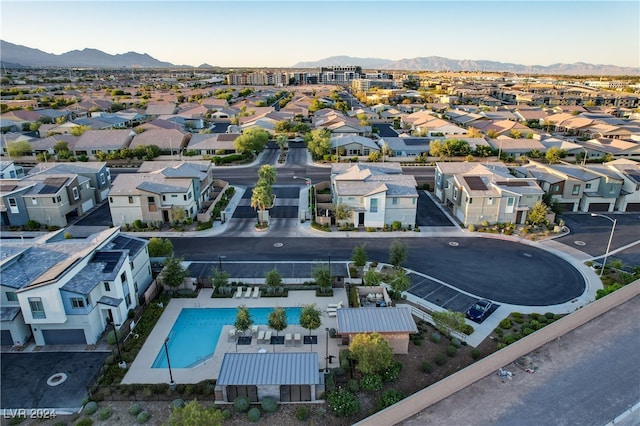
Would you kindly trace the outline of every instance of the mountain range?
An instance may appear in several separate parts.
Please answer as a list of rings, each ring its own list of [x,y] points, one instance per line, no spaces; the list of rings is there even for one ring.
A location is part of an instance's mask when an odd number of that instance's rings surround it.
[[[330,66],[358,65],[365,69],[420,71],[469,71],[508,72],[518,74],[596,75],[640,75],[640,68],[590,64],[581,62],[570,64],[559,63],[546,66],[538,65],[526,65],[484,60],[458,60],[435,56],[396,60],[377,58],[362,58],[346,56],[335,56],[311,62],[298,62],[289,68],[316,68]],[[74,50],[58,55],[0,40],[0,61],[3,67],[78,67],[111,68],[131,67],[152,68],[187,67],[157,60],[149,55],[134,52],[112,55],[96,49]],[[212,68],[211,64],[203,64],[198,68]]]

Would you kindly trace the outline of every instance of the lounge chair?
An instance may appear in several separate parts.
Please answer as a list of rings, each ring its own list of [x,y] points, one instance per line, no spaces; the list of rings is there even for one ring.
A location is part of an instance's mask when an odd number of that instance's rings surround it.
[[[285,336],[285,346],[292,346],[293,342],[292,335],[291,333],[287,333]]]
[[[251,333],[252,337],[256,337],[258,334],[259,330],[259,326],[255,325],[254,324],[251,328]]]
[[[233,328],[231,328],[228,333],[228,341],[234,341],[236,337],[236,330]]]
[[[243,287],[239,286],[238,285],[235,297],[237,298],[241,298],[243,293]]]
[[[250,287],[249,286],[246,290],[246,292],[244,296],[246,298],[250,298],[252,294],[252,288]]]
[[[328,304],[328,308],[338,308],[336,309],[342,308],[342,306],[343,302],[341,300],[339,303],[335,304]]]
[[[267,331],[264,337],[265,343],[270,344],[271,342],[272,333],[271,331]]]
[[[334,311],[327,311],[328,317],[337,317],[337,313],[336,310],[332,310]]]
[[[260,330],[258,334],[258,335],[257,339],[258,343],[262,343],[264,340],[265,336],[265,332],[264,330]]]
[[[325,310],[329,313],[334,312],[334,314],[337,310],[337,308],[330,307]]]
[[[294,343],[296,346],[300,346],[302,344],[302,340],[301,335],[300,333],[295,333],[294,336]]]
[[[253,293],[252,297],[254,298],[258,298],[260,295],[260,291],[258,286],[255,286],[253,289]]]

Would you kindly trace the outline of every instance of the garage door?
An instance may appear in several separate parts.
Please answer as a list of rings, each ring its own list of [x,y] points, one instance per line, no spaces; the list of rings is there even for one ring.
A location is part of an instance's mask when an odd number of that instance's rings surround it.
[[[1,330],[0,335],[0,345],[12,345],[15,343],[14,342],[11,335],[10,330]]]
[[[640,203],[628,203],[626,209],[627,212],[635,212],[640,211]]]
[[[280,385],[280,402],[294,402],[311,401],[311,390],[309,385]]]
[[[559,206],[563,212],[572,212],[574,208],[574,203],[558,203]]]
[[[45,343],[48,344],[86,344],[84,330],[80,329],[71,329],[67,330],[44,330],[42,331]]]
[[[592,212],[597,211],[608,211],[610,204],[608,203],[591,203],[589,206],[588,211]]]
[[[83,213],[85,213],[89,211],[90,209],[94,207],[94,204],[93,199],[90,199],[82,203],[82,209]]]

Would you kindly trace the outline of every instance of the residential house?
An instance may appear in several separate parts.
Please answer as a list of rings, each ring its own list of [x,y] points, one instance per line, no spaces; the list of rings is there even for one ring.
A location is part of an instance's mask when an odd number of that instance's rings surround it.
[[[558,164],[545,164],[530,160],[529,164],[515,168],[514,172],[516,176],[535,178],[541,187],[562,210],[572,212],[613,211],[622,188],[624,180],[614,171],[604,166],[591,166],[585,167],[578,165],[562,162]]]
[[[623,185],[615,205],[615,210],[625,212],[636,212],[640,211],[640,163],[626,159],[618,159],[604,164],[606,166],[617,173],[623,180]]]
[[[379,152],[380,148],[372,139],[361,136],[348,134],[339,134],[339,135],[331,137],[331,145],[333,153],[337,153],[342,156],[367,156],[373,152]]]
[[[19,179],[23,178],[25,174],[22,166],[16,164],[12,161],[8,161],[0,160],[0,179]]]
[[[640,160],[640,141],[603,138],[597,138],[582,142],[582,146],[588,151],[588,158],[603,158],[608,155],[618,158],[624,158]]]
[[[147,146],[154,145],[160,148],[161,153],[165,155],[175,155],[181,153],[185,146],[186,147],[191,136],[191,134],[174,128],[175,129],[149,129],[135,135],[131,141],[130,148],[134,149],[139,146]]]
[[[55,174],[76,174],[89,179],[90,187],[94,192],[94,199],[98,204],[106,200],[111,184],[111,176],[105,162],[76,162],[74,163],[39,163],[29,171],[29,176],[40,174],[54,175]]]
[[[284,352],[274,353],[225,353],[216,382],[215,391],[216,400],[232,402],[238,397],[246,397],[252,403],[259,402],[266,397],[270,397],[280,402],[298,402],[315,401],[324,389],[323,382],[320,377],[317,352]]]
[[[54,234],[48,234],[37,239],[3,241],[3,256],[0,262],[0,289],[2,301],[0,309],[1,345],[23,345],[32,339],[37,346],[67,344],[94,345],[103,333],[111,328],[111,322],[117,329],[126,320],[129,311],[137,307],[139,295],[148,287],[152,280],[146,240],[122,235],[118,228],[111,228],[83,238],[64,239],[62,230]]]
[[[139,220],[145,223],[168,223],[174,221],[178,210],[186,212],[186,218],[194,218],[199,211],[197,195],[195,194],[194,181],[193,177],[177,178],[168,177],[161,173],[150,173],[120,174],[114,179],[109,195],[109,206],[114,226],[126,226]]]
[[[454,216],[464,225],[478,225],[484,222],[495,223],[513,223],[520,224],[526,222],[528,212],[536,203],[541,201],[544,192],[539,186],[534,178],[517,178],[510,174],[508,169],[500,163],[436,163],[435,194],[438,199],[451,209]]]
[[[381,335],[386,339],[394,354],[408,354],[409,336],[418,332],[415,322],[411,313],[411,308],[407,306],[401,306],[399,307],[373,307],[347,308],[337,309],[337,334],[343,338],[343,342],[351,342],[354,336],[365,333],[377,333]]]
[[[398,157],[415,157],[423,154],[427,155],[429,154],[429,150],[431,138],[421,137],[384,137],[379,140],[381,146],[386,143],[389,148],[393,153],[393,156]]]
[[[72,153],[76,156],[85,155],[91,159],[95,159],[95,155],[99,152],[109,153],[118,152],[123,149],[129,147],[135,133],[130,130],[124,129],[119,129],[115,130],[89,130],[84,132],[75,143]]]
[[[173,115],[177,113],[178,109],[175,103],[169,102],[154,102],[148,104],[145,111],[145,115],[149,117],[156,117],[166,115]]]
[[[0,180],[0,213],[2,226],[19,226],[26,225],[29,220],[45,225],[63,227],[72,219],[83,215],[95,206],[94,192],[89,179],[80,175],[69,173],[44,174],[29,175],[19,180]]]
[[[235,153],[236,149],[234,143],[235,139],[240,136],[240,133],[236,133],[232,134],[228,133],[207,133],[205,134],[194,134],[191,138],[186,148],[187,151],[193,151],[197,155],[222,155]]]
[[[414,177],[410,175],[402,175],[402,169],[398,163],[376,163],[360,164],[334,163],[331,169],[332,200],[334,205],[345,204],[353,208],[353,216],[349,222],[355,226],[378,227],[383,227],[397,221],[405,227],[415,225],[417,200],[418,196],[416,188],[417,184]]]
[[[507,157],[511,157],[515,159],[518,159],[523,156],[527,156],[532,151],[537,151],[543,155],[546,153],[546,146],[536,139],[520,138],[516,139],[505,136],[500,136],[495,139],[489,139],[488,143],[490,147],[501,154],[505,154]]]
[[[348,133],[363,136],[371,135],[371,126],[362,126],[357,118],[348,117],[332,109],[324,109],[314,113],[312,120],[313,126],[316,128],[325,128],[331,131],[331,133]]]

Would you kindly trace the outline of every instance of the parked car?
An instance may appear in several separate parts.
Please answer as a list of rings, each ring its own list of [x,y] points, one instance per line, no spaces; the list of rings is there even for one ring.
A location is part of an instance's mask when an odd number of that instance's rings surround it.
[[[483,320],[488,316],[493,305],[493,303],[486,299],[479,300],[466,311],[466,317],[472,321],[479,322]]]

